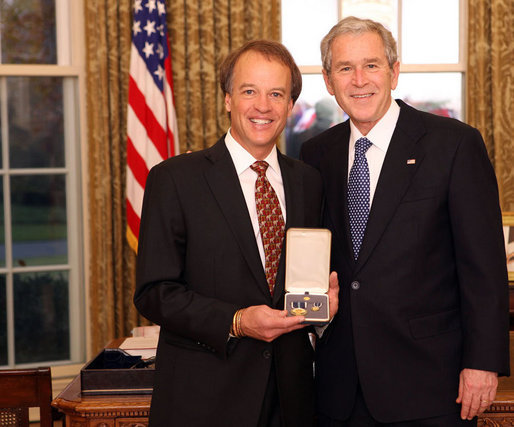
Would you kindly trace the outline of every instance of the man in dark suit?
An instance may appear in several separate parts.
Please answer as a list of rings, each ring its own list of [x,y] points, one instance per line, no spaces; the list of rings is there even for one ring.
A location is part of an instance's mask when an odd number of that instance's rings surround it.
[[[312,426],[314,413],[313,396],[313,351],[303,317],[287,317],[284,309],[284,257],[279,257],[278,274],[268,256],[270,244],[278,236],[277,249],[280,256],[283,230],[269,234],[262,226],[256,191],[257,171],[253,169],[257,161],[266,161],[265,180],[273,189],[271,196],[280,205],[273,221],[289,227],[314,227],[319,225],[322,193],[319,172],[301,162],[281,155],[275,145],[301,89],[301,75],[289,52],[280,43],[254,40],[229,55],[220,68],[220,81],[231,122],[230,130],[212,148],[163,161],[150,171],[146,186],[141,223],[137,270],[137,285],[134,301],[142,315],[161,326],[150,420],[152,426],[231,427],[274,426]],[[337,276],[332,274],[330,295],[333,315],[337,308]]]
[[[287,156],[298,159],[300,154],[301,147],[304,142],[316,136],[333,125],[336,118],[336,105],[332,98],[322,98],[314,105],[315,115],[314,122],[306,129],[302,131],[296,132],[293,131],[286,139],[286,144]]]
[[[333,231],[332,263],[339,276],[341,289],[339,311],[317,344],[316,371],[317,402],[322,426],[441,426],[476,425],[476,415],[482,413],[495,397],[498,375],[509,374],[508,329],[508,286],[496,178],[478,130],[458,121],[421,112],[390,96],[396,86],[399,72],[395,40],[380,23],[349,17],[336,24],[322,41],[323,74],[327,88],[351,119],[304,143],[301,158],[321,171],[326,199],[324,224]]]

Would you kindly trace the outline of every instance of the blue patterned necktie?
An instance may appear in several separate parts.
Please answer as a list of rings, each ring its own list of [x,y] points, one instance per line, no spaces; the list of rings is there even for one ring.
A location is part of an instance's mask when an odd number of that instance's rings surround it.
[[[365,154],[372,144],[367,138],[364,137],[357,140],[355,146],[355,159],[350,171],[348,186],[348,204],[351,236],[354,255],[354,259],[357,260],[363,239],[369,214],[370,196],[370,180],[368,163]]]

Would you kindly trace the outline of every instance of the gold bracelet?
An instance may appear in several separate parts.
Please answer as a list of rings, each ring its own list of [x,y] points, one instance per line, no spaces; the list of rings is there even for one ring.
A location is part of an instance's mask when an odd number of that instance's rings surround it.
[[[241,337],[245,337],[246,335],[243,330],[241,322],[243,313],[245,309],[241,309],[238,318],[238,323],[239,333]]]
[[[241,338],[242,337],[241,328],[240,322],[242,309],[240,309],[236,312],[236,316],[235,329],[236,334],[235,334],[237,338]]]
[[[236,322],[236,318],[238,311],[236,311],[233,316],[232,325],[231,323],[230,331],[230,335],[234,336],[235,338],[236,334],[235,328]]]
[[[231,334],[237,338],[241,338],[244,337],[244,333],[243,333],[241,325],[241,321],[242,313],[244,309],[240,309],[235,312],[235,313],[233,317],[233,320],[231,328]]]

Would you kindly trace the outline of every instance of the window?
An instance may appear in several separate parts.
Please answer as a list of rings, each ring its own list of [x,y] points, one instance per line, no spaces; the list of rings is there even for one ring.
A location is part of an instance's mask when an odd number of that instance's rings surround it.
[[[301,133],[311,127],[317,118],[316,125],[320,122],[319,115],[323,118],[320,130],[347,118],[326,90],[321,73],[320,43],[325,34],[341,19],[350,15],[377,20],[390,29],[397,41],[401,67],[401,71],[397,88],[393,93],[393,97],[398,98],[419,109],[464,120],[463,92],[465,65],[465,39],[464,32],[465,0],[343,0],[282,0],[282,38],[299,66],[303,76],[303,90],[286,128],[286,153],[296,157],[298,153],[298,145],[293,142],[307,135],[313,136],[311,132]]]
[[[82,254],[80,138],[79,118],[80,112],[79,90],[83,77],[83,62],[80,58],[82,38],[82,2],[63,0],[0,0],[0,222],[0,367],[14,367],[47,364],[62,364],[84,360],[82,292],[83,285]]]

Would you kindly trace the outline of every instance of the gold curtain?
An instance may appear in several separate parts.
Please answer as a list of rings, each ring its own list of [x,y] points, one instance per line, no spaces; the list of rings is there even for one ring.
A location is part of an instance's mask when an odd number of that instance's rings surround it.
[[[89,302],[91,350],[95,353],[113,338],[126,335],[137,321],[137,316],[131,302],[135,268],[135,259],[125,239],[124,189],[125,185],[125,149],[127,85],[131,30],[131,0],[88,0],[85,4],[86,42],[88,146],[88,187],[90,247],[89,272]]]
[[[168,25],[170,32],[176,107],[181,151],[203,149],[213,144],[228,129],[228,119],[224,108],[223,97],[218,84],[218,67],[221,61],[232,49],[251,39],[264,38],[280,40],[280,0],[236,0],[184,1],[168,1]]]
[[[480,130],[484,138],[497,175],[500,192],[501,207],[505,211],[514,211],[514,133],[514,70],[514,0],[469,0],[469,26],[467,88],[466,104],[467,108],[467,122]]]
[[[89,260],[89,330],[91,338],[90,352],[95,353],[113,338],[128,335],[133,327],[147,322],[138,315],[132,304],[135,280],[135,257],[125,238],[126,221],[125,210],[126,114],[131,28],[132,0],[86,0],[85,5],[86,41],[88,146]],[[280,39],[280,0],[167,0],[168,25],[170,36],[175,98],[181,151],[202,149],[211,145],[227,130],[228,122],[217,80],[219,63],[230,50],[253,38]]]

